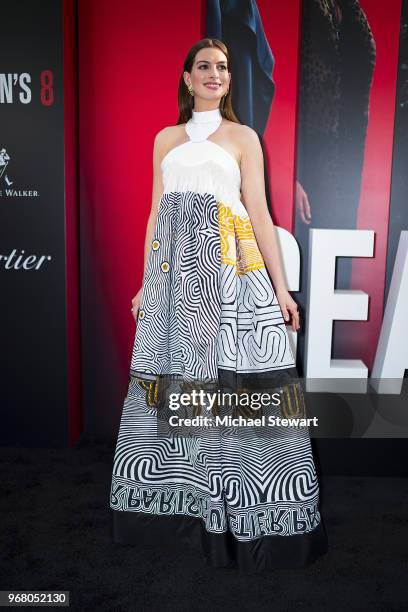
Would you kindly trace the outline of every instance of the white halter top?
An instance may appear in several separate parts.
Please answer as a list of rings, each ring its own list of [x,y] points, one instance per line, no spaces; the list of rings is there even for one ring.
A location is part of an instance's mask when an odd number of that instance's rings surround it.
[[[222,117],[219,108],[208,111],[192,111],[192,116],[186,124],[185,129],[189,137],[192,142],[200,142],[205,140],[214,132],[218,129],[222,121]]]
[[[193,111],[192,118],[188,120],[185,126],[185,130],[189,140],[171,149],[164,157],[161,164],[164,193],[190,191],[202,194],[207,193],[213,194],[216,199],[228,203],[236,213],[246,216],[246,210],[240,199],[241,173],[237,160],[224,148],[208,138],[212,134],[217,130],[221,123],[222,117],[219,108],[208,111]]]

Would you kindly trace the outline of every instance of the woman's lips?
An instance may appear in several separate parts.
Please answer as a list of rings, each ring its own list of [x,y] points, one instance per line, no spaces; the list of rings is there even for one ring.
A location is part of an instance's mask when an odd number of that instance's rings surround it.
[[[220,86],[219,84],[205,83],[204,85],[208,88],[213,89],[214,89],[214,90],[219,88]]]

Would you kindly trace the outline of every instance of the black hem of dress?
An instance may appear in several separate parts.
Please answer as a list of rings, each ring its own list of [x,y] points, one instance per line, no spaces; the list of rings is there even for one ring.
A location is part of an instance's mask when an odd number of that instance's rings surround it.
[[[322,520],[312,532],[287,536],[273,535],[261,537],[248,542],[237,540],[230,531],[220,534],[210,533],[205,529],[202,519],[184,515],[153,515],[141,512],[112,510],[112,536],[114,543],[124,545],[155,546],[172,549],[186,545],[200,552],[207,566],[217,568],[237,568],[242,573],[256,573],[273,569],[292,569],[301,568],[311,564],[328,551],[328,541],[326,531]]]

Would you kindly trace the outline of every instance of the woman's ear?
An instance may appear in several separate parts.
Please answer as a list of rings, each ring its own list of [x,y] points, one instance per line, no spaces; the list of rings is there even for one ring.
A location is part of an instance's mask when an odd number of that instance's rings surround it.
[[[188,86],[189,78],[190,78],[190,74],[186,71],[184,71],[183,74],[183,78],[186,86]]]

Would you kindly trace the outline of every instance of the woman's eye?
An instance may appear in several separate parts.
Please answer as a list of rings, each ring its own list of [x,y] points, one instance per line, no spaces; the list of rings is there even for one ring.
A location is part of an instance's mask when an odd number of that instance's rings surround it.
[[[225,65],[221,65],[219,66],[218,67],[218,68],[224,71],[228,69],[227,68]],[[205,69],[209,66],[205,65],[201,65],[197,68],[201,69]]]

